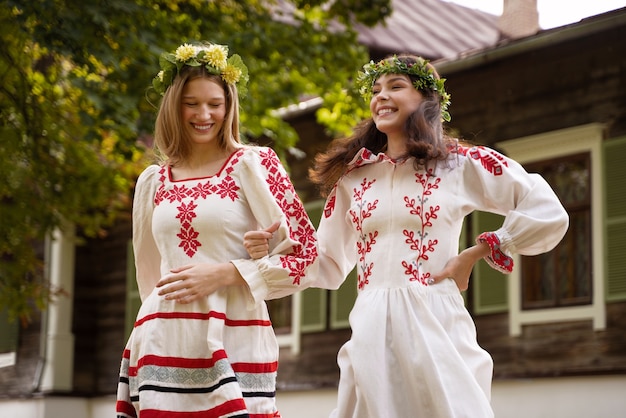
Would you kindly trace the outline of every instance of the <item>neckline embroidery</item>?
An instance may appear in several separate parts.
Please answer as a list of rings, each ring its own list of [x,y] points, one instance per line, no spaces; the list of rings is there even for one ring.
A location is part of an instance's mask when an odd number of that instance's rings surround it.
[[[243,148],[239,148],[234,151],[228,156],[226,160],[221,167],[215,174],[207,176],[193,177],[186,178],[174,180],[172,174],[171,167],[169,164],[165,166],[166,168],[167,180],[171,183],[180,183],[190,181],[194,181],[210,179],[216,177],[220,177],[225,170],[233,165],[238,161],[238,158],[234,158],[243,152]]]

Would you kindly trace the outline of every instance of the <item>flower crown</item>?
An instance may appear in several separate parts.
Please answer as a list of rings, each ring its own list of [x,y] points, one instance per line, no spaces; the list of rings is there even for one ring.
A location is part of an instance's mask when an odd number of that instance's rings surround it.
[[[450,102],[450,96],[445,90],[444,85],[445,79],[439,78],[432,69],[427,65],[428,61],[420,57],[416,57],[416,63],[405,62],[394,55],[393,57],[382,60],[376,63],[371,61],[363,66],[363,70],[358,72],[356,83],[360,93],[366,100],[370,100],[372,95],[372,88],[375,81],[384,74],[405,74],[414,79],[413,84],[417,90],[431,90],[439,94],[442,119],[448,123],[451,119],[448,109]]]
[[[204,43],[197,45],[193,45],[185,43],[177,48],[173,53],[169,52],[162,53],[159,60],[161,70],[154,78],[152,84],[154,88],[159,94],[163,95],[174,79],[184,66],[197,67],[204,66],[209,73],[221,76],[222,80],[228,84],[236,86],[240,98],[244,97],[247,91],[246,87],[248,80],[248,70],[239,55],[234,54],[228,59],[228,47],[221,45]]]

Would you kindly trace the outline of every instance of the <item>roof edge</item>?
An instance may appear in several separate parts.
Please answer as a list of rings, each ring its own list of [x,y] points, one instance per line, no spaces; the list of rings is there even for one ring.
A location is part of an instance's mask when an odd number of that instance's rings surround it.
[[[444,75],[472,68],[517,54],[542,47],[549,46],[606,30],[621,26],[626,25],[626,7],[610,12],[590,17],[569,25],[543,31],[535,35],[520,39],[503,41],[492,47],[476,51],[469,51],[454,57],[442,59],[431,62],[440,74]]]

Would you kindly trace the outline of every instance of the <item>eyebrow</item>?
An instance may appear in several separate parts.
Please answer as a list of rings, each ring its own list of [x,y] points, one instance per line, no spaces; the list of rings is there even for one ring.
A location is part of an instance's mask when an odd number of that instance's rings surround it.
[[[391,83],[399,80],[402,81],[408,82],[411,80],[407,80],[407,78],[402,76],[398,76],[396,77],[390,78],[385,81],[385,83]],[[378,78],[374,83],[374,85],[378,84],[382,84],[378,81],[380,80]]]
[[[191,94],[187,95],[183,95],[182,98],[183,99],[195,99],[199,98],[195,95]],[[208,99],[211,101],[218,100],[225,100],[225,97],[223,96],[215,96]]]

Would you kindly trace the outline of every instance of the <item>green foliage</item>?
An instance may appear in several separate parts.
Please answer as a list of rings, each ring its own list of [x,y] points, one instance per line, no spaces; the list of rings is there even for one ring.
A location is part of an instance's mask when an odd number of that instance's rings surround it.
[[[275,0],[89,0],[0,0],[0,159],[0,259],[0,307],[8,307],[11,313],[27,320],[34,306],[42,307],[56,289],[49,289],[41,262],[41,245],[53,230],[66,222],[75,223],[82,238],[103,235],[120,210],[128,210],[133,181],[152,156],[144,144],[150,141],[159,95],[149,87],[159,68],[159,55],[184,43],[204,40],[228,46],[231,52],[239,54],[248,67],[250,79],[247,97],[242,100],[242,133],[251,140],[264,136],[272,140],[279,155],[297,144],[297,134],[274,110],[313,96],[323,96],[328,109],[320,111],[320,120],[329,125],[329,131],[343,133],[361,114],[365,105],[345,99],[352,96],[349,80],[368,58],[366,49],[358,45],[352,23],[373,24],[390,13],[389,0],[340,0],[327,10],[320,1],[280,1],[281,7],[289,6],[292,13],[283,13]]]
[[[338,82],[335,85],[331,86],[324,96],[324,104],[317,112],[317,121],[322,125],[327,127],[328,135],[332,137],[340,137],[349,136],[352,132],[354,127],[362,120],[370,115],[369,107],[365,106],[362,98],[358,93],[358,89],[346,89],[342,83]]]

